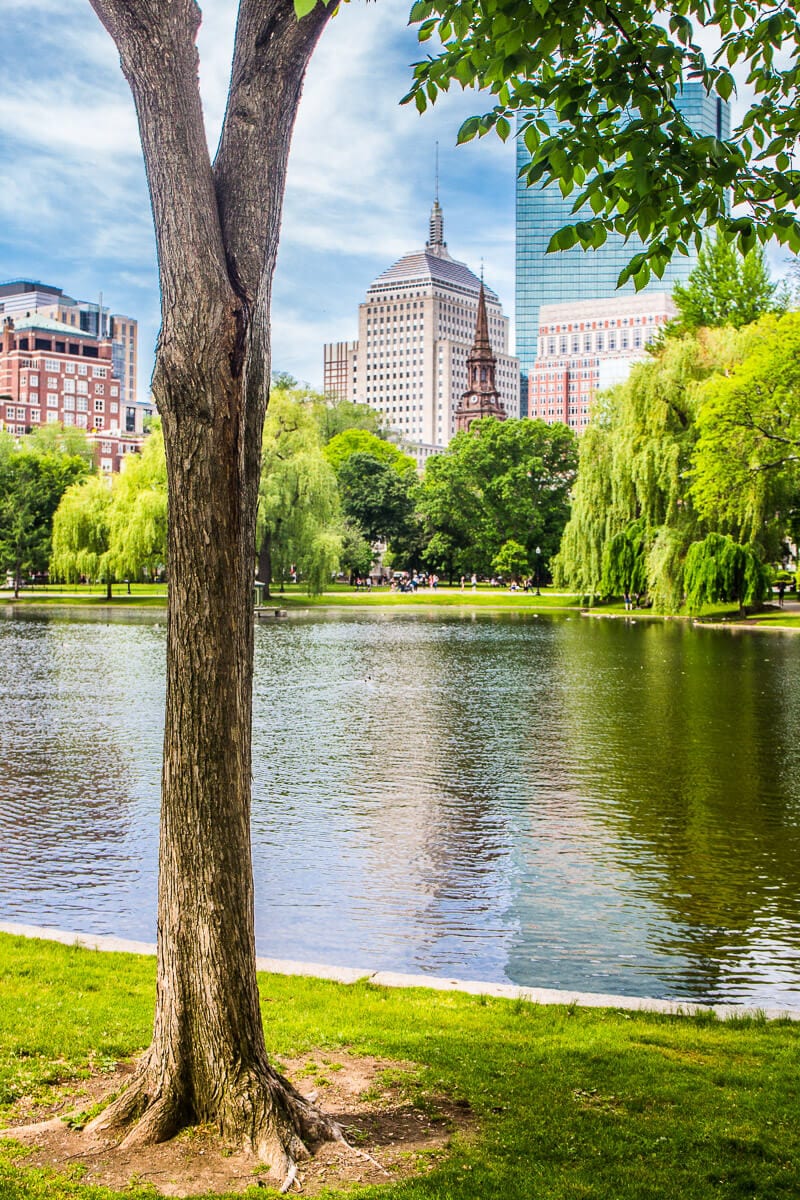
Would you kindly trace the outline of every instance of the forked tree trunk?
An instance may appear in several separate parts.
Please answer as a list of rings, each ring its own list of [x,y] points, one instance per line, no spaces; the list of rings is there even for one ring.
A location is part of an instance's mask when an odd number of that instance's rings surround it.
[[[338,1127],[315,1110],[268,1063],[256,981],[250,818],[253,627],[252,598],[261,438],[269,384],[269,305],[289,144],[305,67],[330,11],[321,6],[298,24],[290,0],[241,0],[228,108],[216,163],[212,170],[205,141],[194,42],[199,16],[194,0],[90,0],[115,41],[137,106],[158,243],[163,321],[152,388],[163,420],[168,476],[169,617],[158,912],[158,983],[153,1040],[129,1089],[90,1125],[90,1132],[120,1132],[129,1143],[162,1140],[194,1121],[215,1122],[226,1138],[251,1150],[284,1177],[311,1142],[341,1137]]]

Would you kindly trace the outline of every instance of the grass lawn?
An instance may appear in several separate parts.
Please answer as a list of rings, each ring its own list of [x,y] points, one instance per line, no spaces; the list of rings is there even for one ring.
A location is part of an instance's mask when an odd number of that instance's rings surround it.
[[[468,1102],[478,1122],[473,1136],[455,1139],[451,1151],[423,1176],[397,1184],[356,1188],[347,1194],[377,1200],[691,1200],[792,1200],[800,1194],[800,1026],[787,1022],[719,1022],[707,1017],[682,1017],[558,1007],[419,990],[400,991],[361,983],[349,986],[295,977],[260,977],[268,1045],[278,1059],[318,1047],[418,1064],[408,1101],[421,1107],[432,1094]],[[151,1030],[154,960],[107,954],[0,935],[0,1120],[15,1098],[44,1096],[51,1085],[73,1081],[77,1090],[91,1065],[103,1069],[143,1048]],[[27,1168],[11,1142],[0,1145],[0,1198],[7,1200],[103,1200],[118,1194],[140,1200],[154,1193],[133,1184],[120,1194]],[[250,1196],[275,1194],[264,1188],[247,1192]]]

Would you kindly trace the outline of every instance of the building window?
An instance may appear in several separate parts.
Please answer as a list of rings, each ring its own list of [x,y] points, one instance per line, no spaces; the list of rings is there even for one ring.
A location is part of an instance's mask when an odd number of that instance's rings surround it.
[[[96,384],[94,389],[96,395],[104,395],[105,391],[105,384]]]
[[[64,363],[64,369],[67,374],[75,374],[76,367],[74,363],[70,362]]]
[[[58,415],[57,411],[48,411],[47,416],[47,423],[56,423],[58,420]]]
[[[84,412],[88,411],[88,398],[84,396],[77,396],[77,408],[79,412]]]
[[[94,410],[97,414],[97,412],[104,412],[104,401],[101,399],[94,399]]]
[[[98,378],[105,379],[107,376],[107,367],[99,367],[95,366],[92,370],[92,374],[94,378]]]
[[[63,406],[65,410],[74,410],[75,404],[75,396],[71,394],[65,392],[63,399]]]
[[[52,372],[58,372],[60,365],[58,360],[49,359],[45,359],[44,363],[44,367],[45,371]]]
[[[84,376],[88,375],[88,365],[84,363],[78,363],[78,374]]]
[[[77,392],[82,395],[88,395],[88,383],[83,380],[77,380]]]
[[[50,408],[58,408],[58,393],[47,393],[46,399],[47,407]]]
[[[85,413],[78,413],[75,424],[76,423],[77,427],[85,429],[87,428],[87,417]]]

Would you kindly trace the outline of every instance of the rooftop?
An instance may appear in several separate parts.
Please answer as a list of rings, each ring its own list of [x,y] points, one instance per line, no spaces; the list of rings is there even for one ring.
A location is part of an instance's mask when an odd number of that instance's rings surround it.
[[[91,333],[79,329],[75,327],[35,313],[31,315],[14,319],[14,328],[16,333],[25,330],[38,330],[75,338],[82,338],[97,341],[96,336]]]

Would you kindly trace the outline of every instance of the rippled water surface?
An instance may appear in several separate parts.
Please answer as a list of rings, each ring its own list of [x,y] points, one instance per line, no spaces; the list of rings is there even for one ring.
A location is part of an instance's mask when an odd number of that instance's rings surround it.
[[[584,990],[800,1006],[800,638],[696,630],[677,624],[524,616],[434,616],[394,613],[299,619],[257,628],[253,817],[259,951],[271,956]],[[165,631],[152,623],[111,625],[28,619],[0,621],[0,872],[0,918],[153,940]]]

